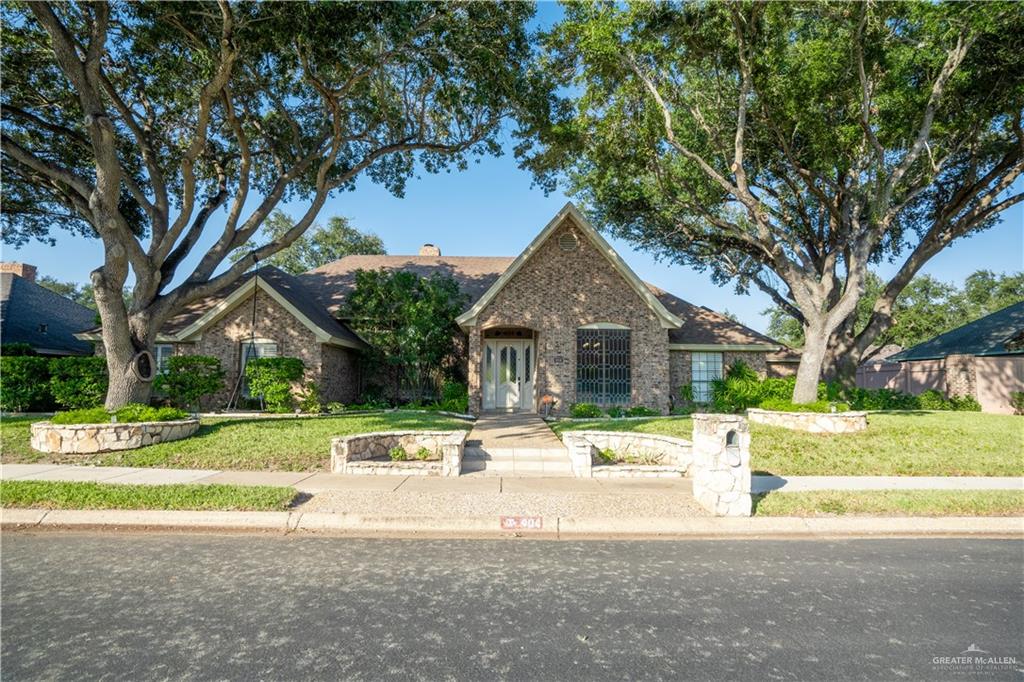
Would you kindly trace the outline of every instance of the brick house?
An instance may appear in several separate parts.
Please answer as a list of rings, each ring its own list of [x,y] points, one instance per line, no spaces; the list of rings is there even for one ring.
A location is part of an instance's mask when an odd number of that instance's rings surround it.
[[[349,256],[294,277],[272,268],[263,268],[214,300],[198,302],[169,323],[158,338],[158,361],[172,353],[198,353],[219,356],[232,382],[248,356],[289,355],[304,359],[308,379],[320,384],[322,401],[355,401],[366,378],[359,376],[357,357],[364,344],[335,314],[353,287],[357,270],[406,270],[425,276],[436,273],[452,276],[469,299],[469,307],[455,320],[464,336],[464,367],[469,389],[470,411],[501,410],[538,411],[544,396],[552,396],[560,413],[576,402],[648,407],[667,412],[684,384],[692,385],[697,400],[707,398],[710,382],[735,360],[743,360],[763,375],[785,375],[793,365],[793,355],[779,343],[707,308],[691,304],[640,279],[571,203],[565,206],[518,257],[447,257],[429,243],[415,256]],[[226,396],[215,396],[211,404],[223,404]]]

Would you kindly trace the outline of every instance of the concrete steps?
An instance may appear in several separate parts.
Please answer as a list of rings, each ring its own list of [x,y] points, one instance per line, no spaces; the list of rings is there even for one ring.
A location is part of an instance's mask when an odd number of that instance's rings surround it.
[[[538,448],[485,448],[478,445],[465,447],[462,470],[463,475],[473,474],[487,476],[572,476],[571,464],[565,448],[558,449]]]

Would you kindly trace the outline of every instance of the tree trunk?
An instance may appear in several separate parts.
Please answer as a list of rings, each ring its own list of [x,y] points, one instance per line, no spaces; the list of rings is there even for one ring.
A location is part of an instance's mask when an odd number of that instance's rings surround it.
[[[825,353],[822,371],[822,376],[825,381],[835,381],[848,388],[855,385],[856,371],[861,361],[861,355],[856,348],[852,320],[848,320],[833,332],[829,340]]]
[[[135,319],[130,322],[120,291],[112,291],[105,287],[95,289],[97,306],[102,324],[102,336],[109,381],[104,408],[110,411],[116,410],[129,403],[148,404],[152,389],[152,382],[141,380],[133,370],[133,360],[140,350],[152,350],[148,341],[149,324]]]
[[[829,335],[824,328],[824,324],[818,321],[804,325],[805,341],[798,368],[795,387],[792,402],[798,404],[810,403],[817,400],[817,389],[825,358]]]

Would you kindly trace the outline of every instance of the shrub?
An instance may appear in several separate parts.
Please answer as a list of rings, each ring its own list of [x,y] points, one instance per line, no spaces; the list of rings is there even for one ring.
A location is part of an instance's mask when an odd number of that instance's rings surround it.
[[[691,382],[680,386],[679,393],[680,401],[684,404],[690,404],[694,403],[693,388]]]
[[[4,356],[14,357],[17,356],[36,356],[37,354],[30,344],[26,343],[9,343],[2,346],[0,352]]]
[[[637,406],[631,407],[624,412],[627,417],[643,417],[656,416],[661,415],[659,411],[641,405]]]
[[[570,406],[570,415],[574,418],[594,418],[601,417],[603,414],[600,407],[591,403],[576,403]]]
[[[918,397],[889,389],[873,389],[853,388],[846,391],[846,398],[853,408],[857,410],[908,410],[919,409],[920,405]]]
[[[54,399],[59,405],[73,409],[93,407],[102,404],[107,390],[108,382],[105,359],[97,356],[73,356],[51,360],[50,365],[50,390]]]
[[[624,409],[620,406],[613,406],[607,409],[607,416],[613,418],[621,418],[624,414]]]
[[[431,459],[435,454],[429,449],[423,446],[421,446],[416,453],[416,459],[423,461]]]
[[[796,381],[795,377],[789,377],[785,378],[767,378],[762,381],[760,387],[761,400],[772,398],[776,399],[791,400],[794,392]],[[819,395],[823,386],[819,385]]]
[[[1010,403],[1014,410],[1014,413],[1018,415],[1024,415],[1024,391],[1011,391]]]
[[[167,371],[157,376],[154,383],[154,388],[162,393],[166,393],[171,402],[180,407],[198,406],[201,398],[219,392],[224,386],[224,374],[219,358],[200,355],[185,355],[183,356],[171,356],[168,360]]]
[[[408,458],[408,454],[405,449],[399,446],[395,446],[388,451],[389,458],[393,461],[406,461]]]
[[[463,414],[468,411],[468,389],[466,385],[458,382],[447,381],[442,385],[441,400],[436,404],[438,409]]]
[[[251,360],[246,365],[245,372],[250,394],[254,396],[262,396],[267,408],[273,411],[289,411],[293,405],[292,384],[303,378],[304,366],[300,359],[292,357],[275,357],[273,358],[259,358]]]
[[[299,407],[304,413],[317,414],[321,413],[322,409],[318,384],[315,382],[307,382],[299,396]]]
[[[613,449],[608,448],[598,450],[597,456],[601,463],[606,464],[611,464],[617,460],[617,456]]]
[[[834,407],[836,412],[841,412],[849,410],[850,406],[846,403],[826,400],[819,400],[815,402],[802,404],[795,404],[788,400],[776,398],[770,398],[763,401],[759,407],[766,410],[790,412],[803,412],[826,413],[832,412]]]
[[[49,383],[49,362],[47,358],[31,356],[5,356],[0,357],[0,409],[7,411],[44,411],[53,406]],[[4,346],[3,350],[6,354],[8,346]]]
[[[740,412],[749,407],[756,407],[761,401],[761,382],[756,372],[743,361],[736,361],[728,369],[723,378],[713,380],[711,384],[712,394],[711,401],[715,412],[733,413]]]
[[[982,408],[980,404],[974,396],[968,395],[963,396],[954,396],[949,399],[950,409],[957,411],[969,411],[980,412]]]
[[[54,415],[52,422],[56,424],[94,424],[107,423],[112,421],[111,417],[116,416],[118,422],[128,423],[158,421],[167,421],[185,419],[189,416],[187,412],[173,407],[155,407],[139,404],[127,404],[112,414],[101,407],[88,408],[59,412]]]
[[[345,407],[341,402],[332,401],[326,405],[326,409],[329,414],[339,414],[345,412]]]

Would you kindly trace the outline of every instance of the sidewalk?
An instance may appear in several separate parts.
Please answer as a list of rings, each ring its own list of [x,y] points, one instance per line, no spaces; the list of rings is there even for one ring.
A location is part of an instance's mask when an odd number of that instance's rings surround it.
[[[690,479],[618,479],[534,478],[510,476],[485,478],[471,477],[452,478],[387,476],[357,476],[311,472],[276,472],[108,467],[44,464],[5,464],[0,467],[0,479],[13,480],[85,481],[140,484],[213,483],[248,485],[290,486],[309,494],[338,490],[369,490],[387,492],[406,490],[445,492],[501,492],[510,486],[517,492],[545,493],[556,489],[566,492],[628,491],[673,489],[679,492],[690,492]],[[1024,477],[831,476],[752,476],[752,491],[756,493],[781,490],[785,492],[829,490],[1024,490]]]

